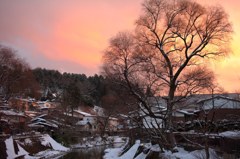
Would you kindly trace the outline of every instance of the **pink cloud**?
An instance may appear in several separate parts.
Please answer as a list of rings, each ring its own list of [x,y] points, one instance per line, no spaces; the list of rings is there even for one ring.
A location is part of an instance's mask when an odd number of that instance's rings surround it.
[[[99,68],[101,61],[102,52],[108,44],[109,39],[120,31],[129,30],[134,29],[134,23],[140,13],[142,0],[106,0],[102,1],[90,0],[86,1],[68,0],[24,0],[18,1],[2,0],[0,3],[0,43],[7,44],[19,50],[19,54],[23,57],[34,67],[44,67],[53,69],[57,69],[70,72],[83,73],[90,75],[99,72]],[[234,0],[197,0],[205,5],[213,5],[218,4],[222,5],[229,14],[230,20],[232,21],[235,32],[233,36],[232,48],[234,53],[228,57],[228,61],[221,61],[217,63],[218,65],[214,68],[220,83],[229,91],[234,91],[235,87],[229,84],[239,82],[239,78],[235,77],[236,73],[240,67],[240,63],[235,61],[240,58],[240,50],[238,46],[240,38],[240,13],[238,8],[240,1]],[[235,68],[231,66],[234,61]]]

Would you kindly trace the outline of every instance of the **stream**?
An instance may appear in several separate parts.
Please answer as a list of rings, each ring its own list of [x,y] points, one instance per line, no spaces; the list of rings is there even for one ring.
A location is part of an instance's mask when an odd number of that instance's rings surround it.
[[[125,143],[116,143],[118,144],[110,145],[98,146],[86,148],[80,148],[74,149],[68,153],[58,159],[102,159],[104,155],[104,150],[108,148],[115,148],[120,147]]]

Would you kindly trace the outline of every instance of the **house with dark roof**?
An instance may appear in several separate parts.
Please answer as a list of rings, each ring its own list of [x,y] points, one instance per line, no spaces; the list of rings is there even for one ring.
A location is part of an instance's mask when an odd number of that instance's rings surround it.
[[[8,132],[13,132],[17,133],[23,131],[26,125],[27,116],[24,115],[24,113],[18,112],[11,110],[1,110],[0,113],[0,120],[3,125],[5,125],[7,122],[7,126],[8,124],[10,129],[11,126],[11,130]]]
[[[176,99],[183,98],[176,103],[173,109],[172,115],[175,122],[182,121],[190,121],[198,119],[203,120],[207,116],[208,120],[219,120],[232,118],[234,117],[240,119],[240,98],[239,94],[231,94],[197,94],[191,95],[185,98],[180,97],[176,97]],[[167,108],[166,97],[151,97],[148,101],[152,111],[156,115],[162,116],[166,115]],[[156,120],[151,117],[145,113],[146,109],[140,110],[142,109],[134,111],[136,112],[129,115],[135,116],[142,119],[143,126],[147,128],[151,128],[156,125],[160,125],[164,122],[160,119]]]
[[[231,118],[231,116],[239,116],[240,118],[240,102],[238,94],[220,94],[208,95],[204,94],[206,95],[195,95],[192,97],[190,97],[182,102],[177,103],[176,109],[174,110],[173,114],[175,118],[175,120],[180,120],[187,121],[197,119],[202,119],[206,117],[210,120],[219,120]]]
[[[43,131],[46,130],[52,130],[57,129],[59,128],[59,124],[61,124],[56,121],[52,119],[51,118],[48,114],[43,114],[41,115],[40,115],[36,117],[31,119],[28,125],[29,128],[33,130]]]

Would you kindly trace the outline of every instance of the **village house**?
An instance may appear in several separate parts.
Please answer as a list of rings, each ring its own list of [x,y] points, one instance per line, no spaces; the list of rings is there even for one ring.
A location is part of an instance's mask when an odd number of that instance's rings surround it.
[[[11,126],[12,131],[16,132],[16,133],[21,131],[25,129],[27,117],[23,114],[25,113],[16,112],[12,110],[0,110],[0,120],[8,123],[9,126]]]
[[[83,120],[79,120],[76,124],[77,127],[78,125],[78,129],[85,131],[95,132],[99,130],[98,127],[98,121],[97,116],[89,114],[85,114],[82,119]]]
[[[85,110],[86,111],[79,110],[81,109],[75,110],[73,112],[73,116],[77,118],[78,118],[78,122],[74,125],[76,125],[78,130],[81,131],[88,131],[94,133],[98,133],[102,131],[106,131],[111,132],[117,131],[118,125],[119,123],[117,118],[109,117],[105,116],[104,113],[104,109],[100,107],[96,106],[92,107],[94,108],[80,108]]]
[[[225,119],[240,118],[240,99],[238,94],[199,94],[197,95],[192,95],[176,103],[172,113],[174,122],[180,122],[180,121],[184,122],[196,120],[203,120],[207,116],[207,120],[220,120]],[[160,126],[160,127],[164,125],[163,120],[150,117],[147,110],[143,108],[130,113],[130,117],[136,121],[138,125],[132,123],[133,126],[139,126],[139,122],[142,123],[142,127],[147,128],[151,128]],[[151,110],[155,115],[160,117],[166,115],[166,99],[159,97],[151,97],[148,102],[152,105]]]
[[[163,120],[160,118],[163,117],[166,113],[166,109],[165,104],[162,99],[160,100],[156,100],[156,98],[149,98],[149,103],[151,103],[151,107],[150,109],[152,113],[154,113],[157,118],[152,118],[154,117],[149,116],[149,112],[147,109],[140,105],[140,109],[139,110],[131,111],[129,115],[132,120],[131,122],[133,127],[137,127],[142,126],[140,127],[150,129],[155,128],[159,128],[163,126]],[[160,99],[159,97],[158,99]]]
[[[120,130],[124,131],[128,129],[129,129],[130,121],[130,119],[128,115],[123,114],[119,114],[117,115],[118,123],[117,128],[119,132]]]
[[[118,119],[113,117],[109,117],[108,124],[108,128],[110,132],[114,132],[118,130],[119,120]]]
[[[31,111],[36,109],[37,104],[35,100],[36,99],[28,98],[10,98],[8,102],[10,107],[16,110],[24,112],[24,111],[28,111],[32,110]]]
[[[0,118],[6,120],[10,123],[18,123],[16,124],[20,123],[19,124],[27,122],[26,121],[26,115],[25,117],[24,113],[16,112],[12,110],[1,110],[0,113]]]
[[[173,113],[176,122],[177,121],[190,121],[195,119],[199,119],[202,120],[207,116],[208,120],[219,120],[231,118],[231,117],[240,115],[240,101],[237,94],[231,94],[221,95],[215,94],[217,95],[195,95],[189,99],[187,99],[183,102],[178,104],[178,108],[175,109]]]
[[[29,128],[33,130],[44,131],[48,131],[53,130],[59,128],[58,124],[59,124],[58,122],[49,118],[49,115],[45,114],[41,114],[43,115],[40,115],[36,117],[31,119],[28,125]]]

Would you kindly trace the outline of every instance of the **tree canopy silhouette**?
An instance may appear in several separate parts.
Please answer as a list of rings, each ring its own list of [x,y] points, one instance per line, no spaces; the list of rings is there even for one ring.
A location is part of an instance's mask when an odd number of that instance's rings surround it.
[[[162,118],[165,122],[165,128],[171,133],[173,129],[172,113],[176,102],[182,98],[194,93],[200,92],[206,89],[213,84],[214,77],[213,73],[206,65],[207,59],[216,58],[228,54],[229,39],[231,38],[232,28],[227,15],[221,6],[204,6],[194,1],[186,0],[181,0],[177,1],[171,0],[145,0],[142,6],[142,13],[136,22],[136,27],[134,32],[121,32],[111,39],[109,45],[105,51],[103,58],[103,74],[111,78],[116,81],[121,81],[121,85],[127,88],[139,102],[139,105],[144,108],[146,114],[154,118]],[[157,96],[161,95],[165,97],[167,105],[167,110],[165,116],[156,116],[148,102],[149,92],[153,95]],[[173,137],[170,142],[174,146],[175,142]]]

